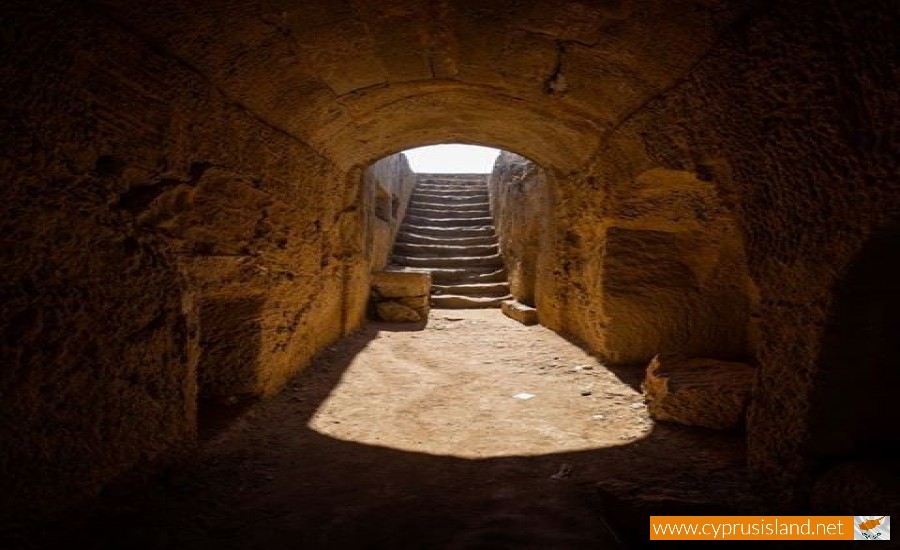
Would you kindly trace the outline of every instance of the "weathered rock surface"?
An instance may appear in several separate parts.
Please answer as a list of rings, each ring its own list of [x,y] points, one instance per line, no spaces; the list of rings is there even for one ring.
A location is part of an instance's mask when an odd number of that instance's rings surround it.
[[[863,460],[846,460],[833,466],[819,476],[814,484],[811,496],[811,507],[814,513],[826,515],[840,515],[842,510],[853,509],[880,510],[900,510],[900,478],[897,474],[898,462],[886,455],[877,459]]]
[[[8,55],[2,56],[6,117],[2,229],[5,265],[1,274],[4,376],[0,377],[0,463],[9,486],[0,492],[0,517],[75,505],[138,465],[154,462],[192,442],[197,429],[197,395],[222,392],[272,393],[326,345],[360,325],[369,295],[369,273],[381,263],[398,193],[364,189],[364,166],[405,147],[452,141],[491,144],[519,152],[541,165],[548,179],[534,298],[543,323],[618,361],[644,360],[661,349],[717,357],[752,351],[761,370],[748,421],[749,463],[785,502],[794,503],[821,458],[807,451],[812,394],[823,394],[822,415],[841,399],[842,381],[857,376],[853,341],[833,363],[822,360],[831,321],[846,322],[846,312],[832,308],[838,286],[865,245],[898,223],[896,4],[894,0],[755,2],[747,0],[438,2],[395,0],[363,2],[257,0],[248,2],[43,1],[7,3]],[[407,242],[428,244],[450,236],[460,245],[492,243],[491,229],[411,226]],[[434,270],[439,284],[503,282],[503,272]],[[382,237],[370,233],[368,197],[381,197]],[[870,384],[871,402],[891,403],[895,384]],[[868,393],[861,394],[842,421],[865,416]],[[881,360],[865,377],[879,381],[897,371]],[[487,201],[474,194],[455,201],[470,211]],[[890,342],[891,322],[866,337]],[[416,204],[417,218],[433,214],[435,202]],[[643,272],[628,260],[650,249]],[[856,447],[861,437],[831,443]]]
[[[518,155],[503,151],[498,158],[489,181],[491,208],[496,219],[497,231],[505,264],[509,273],[510,292],[517,301],[523,304],[535,305],[539,286],[549,284],[548,255],[541,256],[541,251],[552,248],[550,221],[553,215],[546,175],[537,165]]]
[[[533,325],[539,322],[537,311],[535,308],[526,305],[514,300],[504,300],[501,305],[502,312],[509,317],[525,325]]]
[[[416,182],[416,177],[410,168],[406,156],[399,154],[384,158],[373,164],[365,171],[363,179],[363,191],[365,198],[368,233],[367,238],[370,255],[370,265],[373,270],[382,270],[388,264],[392,246],[402,221],[406,214],[411,194]]]
[[[431,276],[428,272],[405,271],[380,271],[372,274],[372,290],[376,298],[402,298],[422,296],[426,296],[430,293],[431,285]]]
[[[376,308],[379,316],[382,320],[390,322],[416,322],[421,320],[422,316],[415,310],[398,302],[389,301],[377,304]]]
[[[647,369],[644,385],[649,412],[657,420],[670,421],[693,426],[724,430],[738,429],[743,425],[755,377],[755,368],[743,363],[701,358],[689,358],[681,356],[657,356],[651,362]]]
[[[408,322],[427,319],[430,308],[431,275],[427,272],[411,271],[395,271],[379,271],[372,274],[372,301],[375,305],[379,318],[387,321],[400,322]],[[415,319],[406,310],[410,310],[417,315]]]

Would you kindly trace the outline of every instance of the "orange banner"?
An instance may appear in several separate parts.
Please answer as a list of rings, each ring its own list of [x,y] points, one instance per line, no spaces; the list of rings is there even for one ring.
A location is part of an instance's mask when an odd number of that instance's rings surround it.
[[[854,516],[650,516],[650,540],[854,540]]]

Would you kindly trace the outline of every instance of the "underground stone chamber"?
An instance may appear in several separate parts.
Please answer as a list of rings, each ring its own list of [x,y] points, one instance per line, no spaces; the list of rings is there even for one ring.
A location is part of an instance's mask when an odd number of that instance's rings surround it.
[[[372,273],[385,267],[416,179],[396,153],[423,144],[466,142],[505,149],[487,184],[512,297],[536,310],[541,324],[608,362],[639,373],[659,352],[750,363],[756,368],[743,437],[756,489],[772,511],[828,509],[845,494],[860,506],[887,500],[886,482],[852,482],[867,463],[893,464],[896,444],[890,430],[861,431],[889,416],[894,298],[887,258],[893,257],[900,199],[897,187],[895,5],[887,0],[777,3],[751,0],[438,2],[165,2],[55,0],[41,3],[7,2],[4,162],[3,372],[0,376],[0,513],[11,521],[58,517],[143,472],[156,472],[196,451],[199,402],[275,396],[329,346],[365,327]]]

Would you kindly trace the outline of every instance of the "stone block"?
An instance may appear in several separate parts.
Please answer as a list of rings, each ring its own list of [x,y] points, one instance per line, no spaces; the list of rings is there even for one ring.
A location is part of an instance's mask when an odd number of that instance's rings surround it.
[[[390,322],[416,322],[421,320],[422,318],[418,312],[411,308],[396,302],[388,301],[377,304],[376,308],[379,316],[382,320]]]
[[[820,475],[813,486],[810,500],[811,510],[818,514],[837,515],[848,509],[882,509],[887,510],[900,509],[900,476],[897,475],[896,464],[888,458],[863,460],[847,460],[839,462]]]
[[[722,430],[733,430],[742,426],[750,399],[756,370],[748,364],[704,358],[691,358],[674,355],[657,355],[649,364],[644,382],[649,413],[653,419]]]
[[[431,274],[427,272],[403,271],[380,271],[372,274],[372,290],[374,297],[387,299],[426,296],[430,295],[431,281]]]
[[[427,317],[430,311],[430,296],[427,295],[419,296],[399,298],[391,300],[395,302],[415,310],[423,319]]]
[[[507,316],[525,325],[533,325],[538,324],[538,319],[537,310],[534,308],[521,303],[515,300],[507,300],[501,303],[501,311]]]

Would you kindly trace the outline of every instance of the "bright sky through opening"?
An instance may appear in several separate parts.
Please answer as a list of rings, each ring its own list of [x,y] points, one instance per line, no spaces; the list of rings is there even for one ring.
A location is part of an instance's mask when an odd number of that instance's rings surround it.
[[[403,152],[406,156],[413,171],[417,173],[492,173],[494,163],[500,151],[492,148],[471,145],[455,144],[444,144],[411,149]]]

